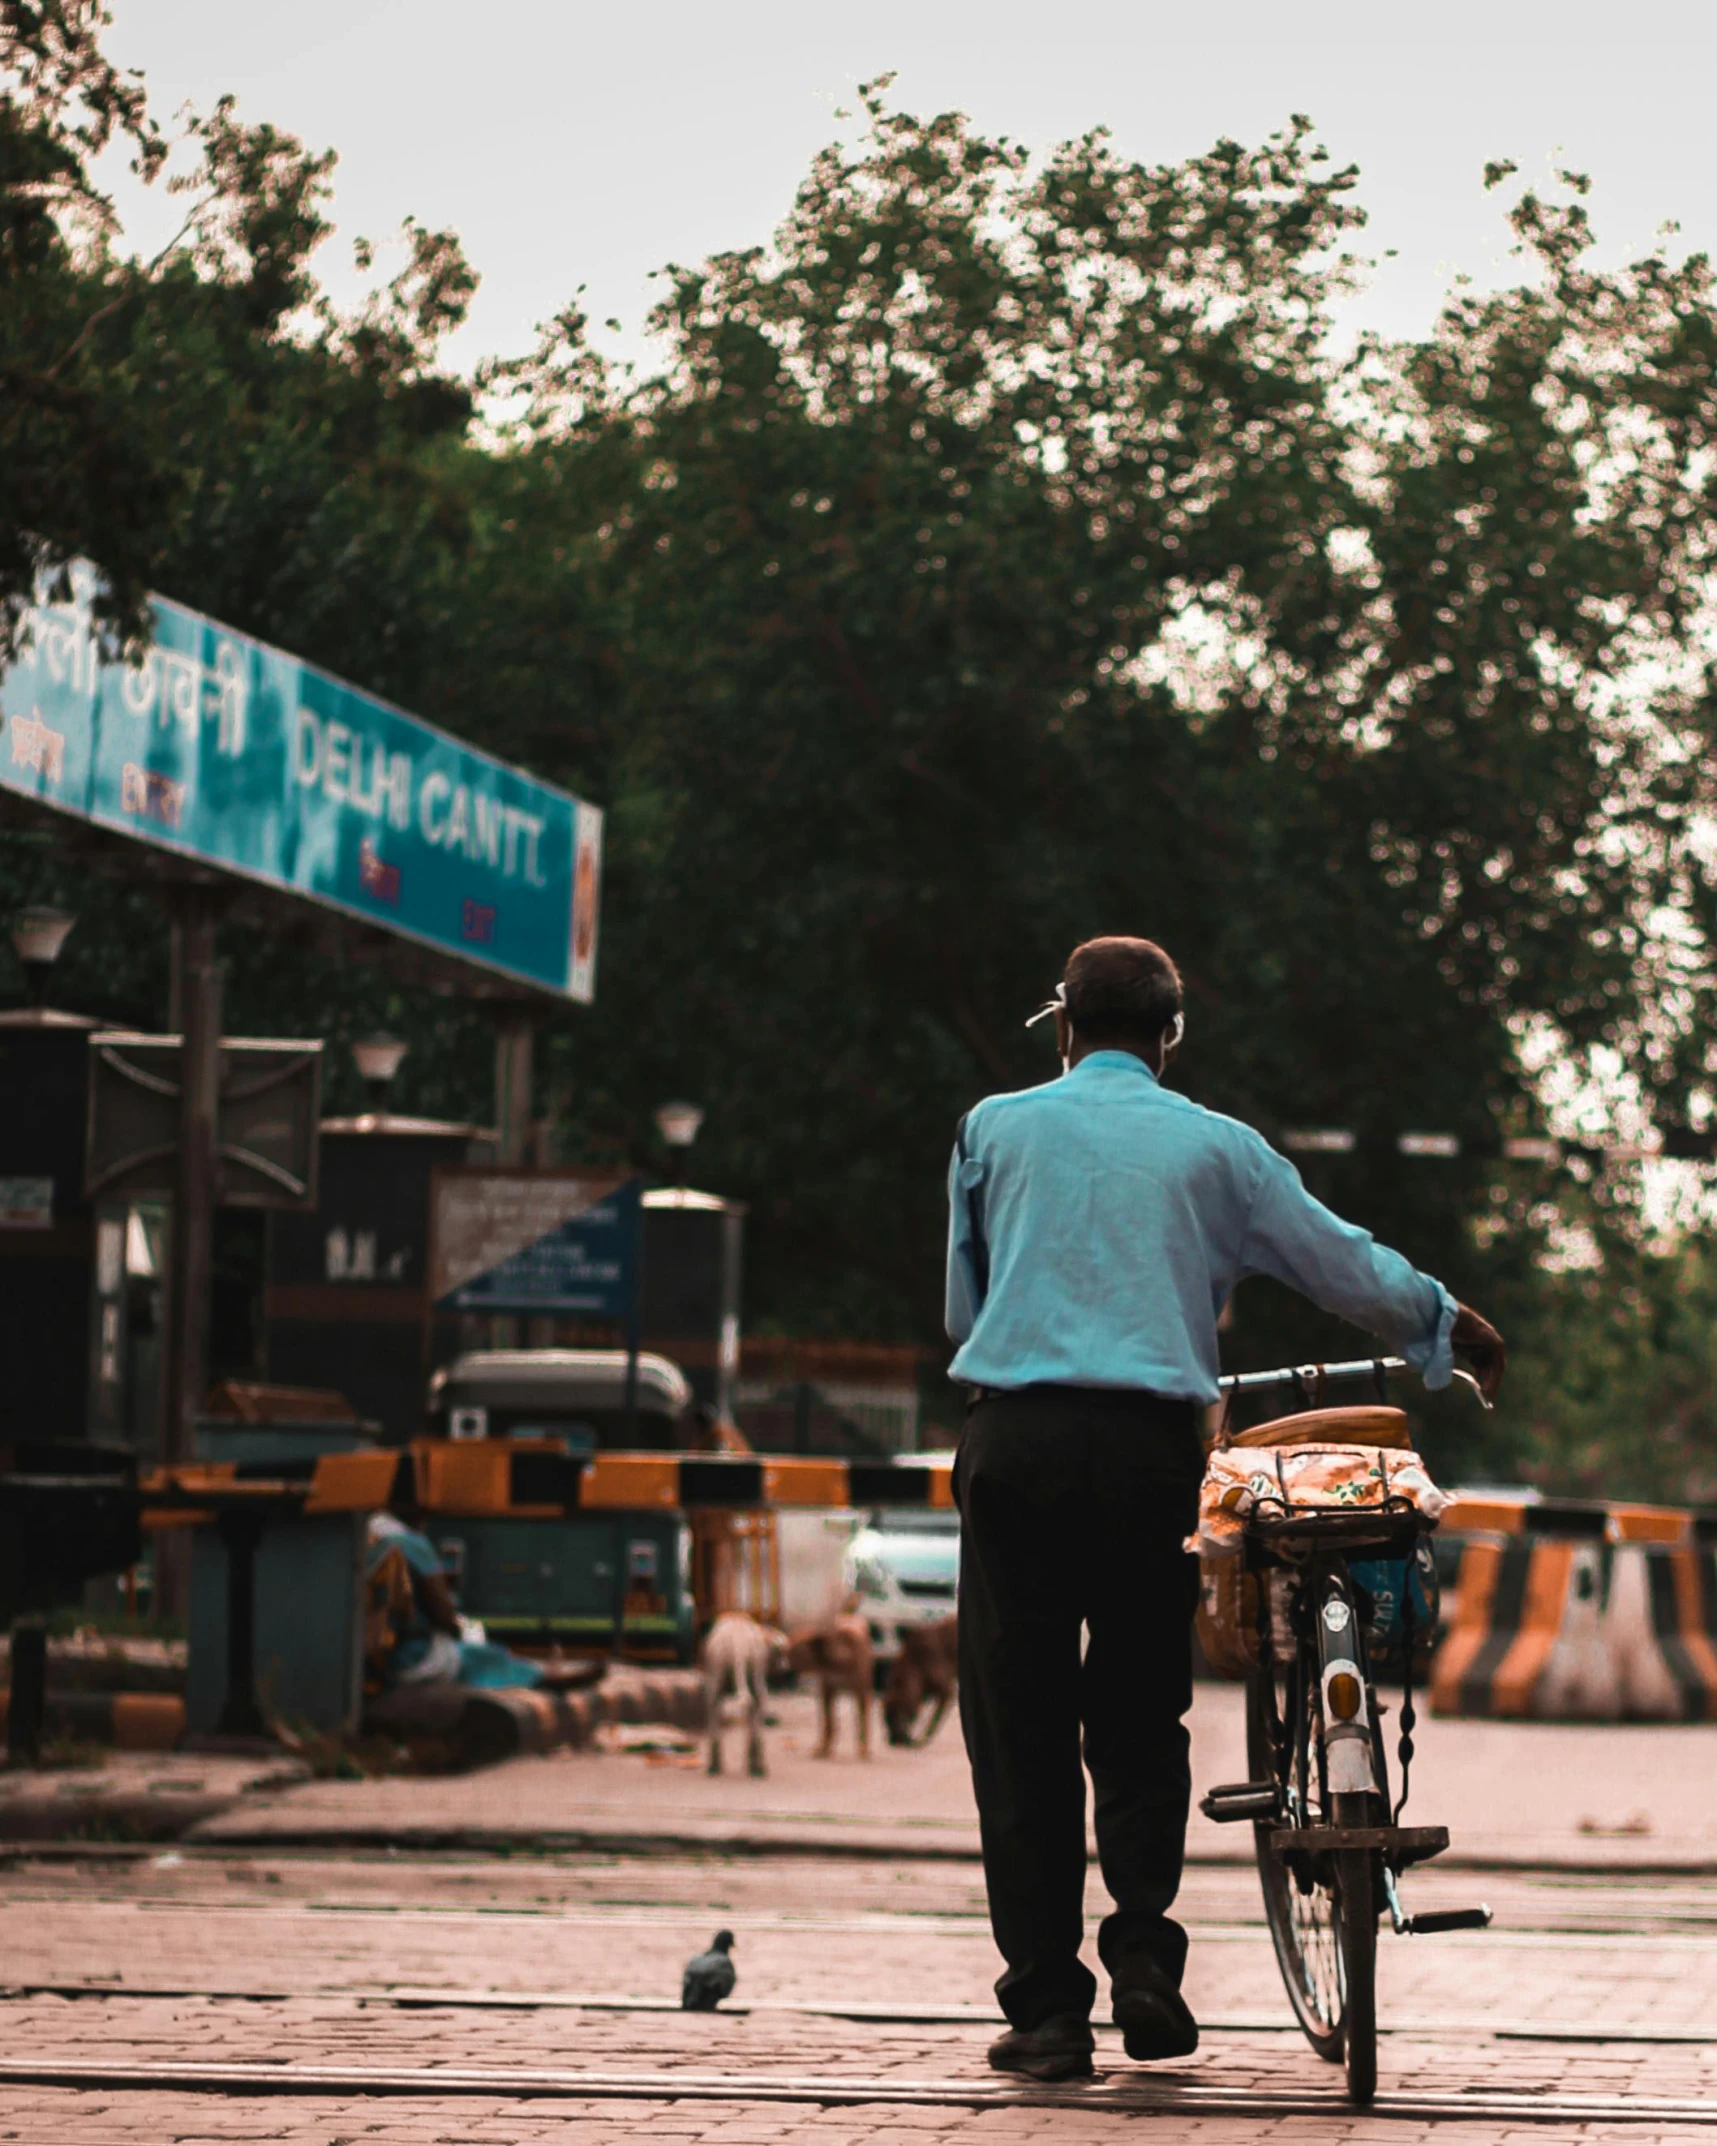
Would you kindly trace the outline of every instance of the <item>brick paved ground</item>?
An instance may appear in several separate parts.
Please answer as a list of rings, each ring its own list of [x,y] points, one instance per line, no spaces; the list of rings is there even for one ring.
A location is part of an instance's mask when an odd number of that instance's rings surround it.
[[[798,2077],[990,2086],[983,2060],[992,1962],[974,1874],[959,1865],[703,1859],[266,1858],[194,1854],[81,1864],[18,1864],[0,1879],[0,1954],[12,1987],[3,2050],[38,2062],[315,2064],[432,2072],[435,2068],[652,2075],[662,2091],[626,2101],[484,2096],[302,2100],[0,2088],[0,2136],[80,2145],[253,2140],[405,2142],[662,2137],[742,2146],[802,2139],[882,2142],[934,2135],[1102,2139],[1139,2117],[1098,2110],[782,2105],[744,2101],[745,2082]],[[1597,2098],[1717,2099],[1717,1883],[1516,1876],[1487,1882],[1499,1927],[1481,1936],[1384,1943],[1381,1964],[1384,2093],[1497,2088]],[[1209,2029],[1196,2060],[1155,2072],[1157,2088],[1332,2095],[1338,2082],[1291,2031],[1248,1873],[1212,1867],[1192,1873],[1184,1907],[1195,1938],[1188,1988]],[[568,1998],[669,2000],[680,1964],[720,1918],[737,1930],[743,2011],[710,2021],[669,2010],[581,2009]],[[1176,2113],[1161,2122],[1174,2139],[1410,2140],[1427,2126],[1384,2116],[1352,2120],[1334,2107],[1318,2117]],[[1695,2136],[1676,2122],[1521,2127],[1496,2120],[1435,2125],[1439,2138]],[[971,2007],[967,2020],[834,2019],[788,2006],[857,2003],[902,2010]],[[735,2088],[721,2103],[675,2100],[672,2079],[694,2072],[722,2074]],[[1416,1896],[1425,1905],[1472,1897],[1473,1879],[1423,1875]],[[1130,2087],[1143,2076],[1105,2036],[1101,2064]],[[1542,2038],[1597,2026],[1609,2040],[1570,2042]]]
[[[884,1827],[945,1850],[964,1825],[958,1743],[822,1767],[787,1746],[805,1726],[789,1704],[766,1785],[614,1756],[528,1761],[462,1782],[327,1784],[351,1799],[540,1831],[540,1811],[609,1808],[640,1829],[684,1830],[687,1813],[797,1830],[794,1853],[432,1855],[200,1845],[164,1851],[24,1856],[0,1865],[0,2064],[49,2066],[326,2068],[328,2092],[302,2096],[0,2083],[0,2138],[41,2146],[233,2146],[247,2140],[382,2146],[650,2139],[727,2146],[903,2146],[912,2139],[1132,2141],[1141,2122],[1173,2141],[1474,2142],[1712,2138],[1688,2116],[1646,2113],[1652,2101],[1717,2110],[1717,1875],[1432,1868],[1410,1879],[1410,1905],[1492,1904],[1498,1926],[1481,1935],[1381,1942],[1382,2105],[1363,2119],[1340,2107],[1338,2077],[1292,2032],[1249,1869],[1213,1861],[1191,1869],[1182,1906],[1194,1938],[1187,1990],[1207,2028],[1197,2058],[1176,2067],[1131,2067],[1105,2032],[1097,2086],[1056,2106],[994,2105],[992,1954],[976,1866],[963,1859],[803,1853],[842,1811],[875,1847]],[[1594,1862],[1701,1839],[1714,1744],[1711,1731],[1557,1731],[1432,1724],[1427,1750],[1457,1727],[1486,1730],[1478,1760],[1523,1828],[1542,1794],[1550,1844]],[[680,1964],[722,1922],[736,1930],[741,1981],[732,2016],[690,2019],[672,2008]],[[1425,1817],[1446,1817],[1459,1780],[1426,1770],[1413,1802]],[[1203,1735],[1205,1777],[1233,1769],[1219,1705]],[[1622,1825],[1644,1809],[1652,1833],[1579,1833],[1578,1817]],[[1402,2114],[1466,2094],[1484,2113]],[[435,2072],[468,2071],[473,2092],[432,2091]],[[324,1794],[320,1784],[266,1800],[273,1812]],[[598,2099],[596,2080],[633,2082]]]
[[[963,2146],[1042,2141],[1057,2146],[1139,2146],[1141,2118],[1131,2113],[1092,2111],[1076,2115],[1037,2109],[965,2110],[878,2106],[860,2113],[846,2108],[779,2107],[736,2100],[717,2107],[694,2101],[467,2100],[450,2112],[444,2100],[400,2098],[378,2106],[319,2096],[223,2111],[212,2125],[206,2105],[188,2096],[91,2097],[80,2113],[69,2113],[63,2094],[27,2090],[10,2097],[0,2120],[0,2139],[82,2146],[220,2146],[242,2141],[264,2146],[603,2146],[618,2139],[658,2141],[667,2146],[920,2146],[928,2139],[958,2139]],[[1321,2115],[1221,2117],[1178,2114],[1153,2125],[1150,2136],[1207,2146],[1404,2146],[1546,2146],[1558,2140],[1637,2146],[1709,2139],[1709,2130],[1584,2124],[1571,2128],[1455,2121],[1424,2124],[1380,2117],[1336,2123]]]

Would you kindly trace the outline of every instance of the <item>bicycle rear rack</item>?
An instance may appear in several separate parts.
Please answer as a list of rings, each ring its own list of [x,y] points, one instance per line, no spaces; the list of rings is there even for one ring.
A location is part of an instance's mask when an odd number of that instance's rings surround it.
[[[1277,1826],[1270,1832],[1270,1851],[1293,1866],[1342,1850],[1367,1849],[1378,1852],[1384,1893],[1395,1935],[1429,1935],[1488,1928],[1494,1920],[1489,1906],[1407,1915],[1401,1900],[1397,1878],[1405,1868],[1440,1854],[1449,1844],[1448,1828],[1440,1826]],[[1200,1808],[1217,1822],[1232,1822],[1241,1818],[1265,1819],[1273,1815],[1274,1791],[1251,1783],[1210,1790]],[[1267,1796],[1271,1809],[1251,1807]]]

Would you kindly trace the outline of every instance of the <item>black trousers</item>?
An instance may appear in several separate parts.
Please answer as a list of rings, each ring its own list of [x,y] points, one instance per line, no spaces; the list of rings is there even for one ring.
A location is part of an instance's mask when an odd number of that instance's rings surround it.
[[[1179,1983],[1186,1957],[1186,1932],[1167,1915],[1180,1885],[1190,1790],[1189,1738],[1182,1718],[1191,1703],[1190,1629],[1197,1598],[1197,1562],[1180,1547],[1193,1528],[1203,1460],[1197,1407],[1136,1392],[1045,1386],[986,1396],[968,1414],[953,1475],[962,1524],[959,1642],[960,1707],[979,1813],[992,1931],[1007,1968],[995,1988],[1010,2023],[1029,2029],[1060,2013],[1089,2014],[1097,1983],[1080,1959],[1086,1855],[1083,1758],[1092,1778],[1099,1866],[1116,1907],[1099,1928],[1099,1955],[1112,1979],[1141,1954]]]

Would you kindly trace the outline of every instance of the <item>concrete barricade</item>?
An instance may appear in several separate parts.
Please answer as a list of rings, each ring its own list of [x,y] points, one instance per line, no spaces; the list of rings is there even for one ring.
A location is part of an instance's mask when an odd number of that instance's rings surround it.
[[[1442,1534],[1461,1543],[1454,1585],[1445,1598],[1446,1630],[1431,1667],[1432,1711],[1447,1715],[1568,1720],[1717,1720],[1717,1554],[1709,1522],[1674,1509],[1459,1499],[1444,1520]]]

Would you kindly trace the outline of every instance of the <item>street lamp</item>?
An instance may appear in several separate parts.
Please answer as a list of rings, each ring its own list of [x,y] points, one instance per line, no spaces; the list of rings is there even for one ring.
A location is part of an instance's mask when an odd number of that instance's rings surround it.
[[[654,1114],[656,1126],[665,1144],[679,1154],[679,1177],[683,1187],[688,1174],[687,1157],[700,1129],[705,1113],[701,1106],[685,1101],[663,1103]]]
[[[353,1042],[352,1055],[356,1068],[368,1091],[373,1113],[385,1115],[388,1092],[409,1049],[407,1042],[385,1034]]]
[[[656,1125],[665,1143],[670,1147],[685,1151],[694,1143],[705,1115],[702,1106],[682,1101],[664,1103],[654,1114]]]
[[[12,942],[24,972],[31,1003],[38,1009],[44,1004],[49,977],[76,920],[73,914],[49,907],[36,906],[24,909],[17,914],[11,929]]]

